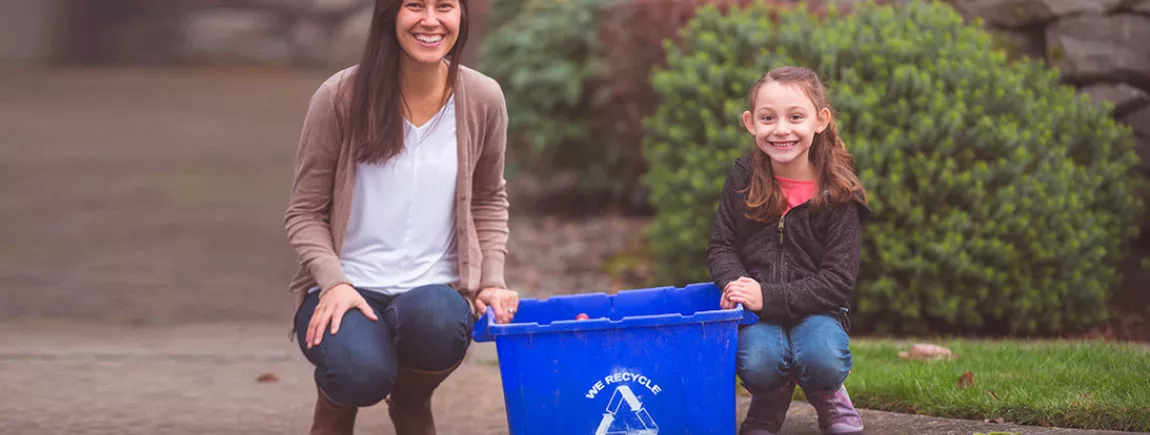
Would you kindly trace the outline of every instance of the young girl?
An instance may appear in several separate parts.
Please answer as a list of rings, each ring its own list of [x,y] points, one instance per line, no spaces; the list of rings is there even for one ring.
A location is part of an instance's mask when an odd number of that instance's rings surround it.
[[[497,82],[458,63],[468,33],[467,0],[377,0],[363,56],[358,64],[335,74],[316,90],[305,117],[289,208],[285,217],[287,234],[301,264],[291,286],[297,309],[295,324],[301,351],[313,365],[318,392],[311,435],[351,435],[358,408],[371,406],[387,398],[389,414],[398,435],[435,434],[430,398],[441,382],[457,368],[469,346],[476,312],[491,306],[499,323],[509,322],[518,307],[518,294],[506,288],[503,269],[508,233],[508,204],[503,175],[507,113],[503,94]]]
[[[852,366],[848,334],[847,304],[854,288],[859,268],[861,222],[868,214],[865,189],[854,172],[853,160],[838,136],[833,113],[821,81],[812,70],[796,67],[781,67],[768,72],[749,90],[749,110],[743,113],[743,123],[756,142],[749,155],[737,160],[731,169],[722,194],[708,250],[708,265],[713,280],[723,291],[721,303],[725,309],[740,304],[760,315],[760,322],[740,329],[737,372],[753,399],[740,431],[741,435],[775,434],[781,428],[797,381],[816,410],[823,433],[860,433],[864,426],[842,385]]]

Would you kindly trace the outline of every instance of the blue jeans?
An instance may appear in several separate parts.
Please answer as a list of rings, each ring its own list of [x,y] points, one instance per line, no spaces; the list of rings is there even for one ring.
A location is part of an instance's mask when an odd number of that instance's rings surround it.
[[[384,399],[392,390],[398,365],[422,371],[442,371],[454,367],[464,358],[471,341],[471,330],[475,320],[469,305],[462,295],[447,285],[432,285],[417,288],[397,295],[389,295],[368,291],[359,290],[380,320],[373,322],[357,309],[346,311],[337,335],[332,335],[328,326],[320,345],[307,349],[305,340],[307,329],[319,300],[318,291],[307,295],[296,314],[297,340],[304,355],[315,367],[314,376],[317,386],[339,405],[363,407],[374,405]]]
[[[818,314],[808,316],[788,327],[762,321],[742,327],[739,332],[737,363],[737,372],[747,390],[754,395],[768,394],[786,385],[793,377],[805,391],[836,389],[844,382],[852,366],[848,335],[837,318],[829,315]]]

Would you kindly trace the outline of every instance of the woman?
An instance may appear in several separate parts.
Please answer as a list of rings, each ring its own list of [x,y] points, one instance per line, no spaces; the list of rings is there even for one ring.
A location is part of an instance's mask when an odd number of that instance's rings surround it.
[[[314,364],[318,395],[311,434],[351,434],[358,407],[372,406],[387,397],[389,413],[398,434],[434,434],[430,403],[433,391],[464,359],[476,315],[491,307],[498,322],[508,323],[518,307],[518,295],[505,287],[503,271],[507,237],[508,204],[503,175],[507,112],[501,88],[495,81],[458,63],[468,35],[467,0],[377,0],[366,47],[359,64],[332,75],[312,96],[304,123],[286,222],[288,236],[301,264],[291,286],[296,305],[295,332],[305,357]]]

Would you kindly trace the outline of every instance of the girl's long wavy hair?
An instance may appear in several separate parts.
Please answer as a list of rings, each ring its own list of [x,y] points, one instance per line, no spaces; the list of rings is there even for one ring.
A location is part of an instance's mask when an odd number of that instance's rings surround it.
[[[867,195],[864,186],[855,173],[854,161],[837,132],[835,111],[830,104],[825,87],[814,71],[804,67],[784,66],[773,69],[761,77],[751,88],[747,97],[748,110],[754,112],[756,93],[765,84],[773,82],[800,87],[811,100],[817,111],[827,107],[831,114],[830,122],[823,131],[814,135],[808,155],[816,174],[816,191],[810,201],[811,209],[817,209],[830,203],[834,204],[857,200],[866,203]],[[753,142],[753,170],[746,201],[746,218],[767,224],[779,219],[786,210],[787,201],[781,188],[775,181],[770,157]]]
[[[345,97],[350,99],[345,116],[345,128],[352,141],[358,162],[382,164],[403,150],[405,133],[404,114],[406,106],[400,87],[400,57],[404,54],[396,33],[397,17],[405,0],[376,0],[365,46],[352,83],[345,90]],[[459,73],[460,59],[467,42],[469,30],[468,15],[468,0],[459,0],[461,16],[456,42],[447,55],[449,66],[445,93],[451,93]]]

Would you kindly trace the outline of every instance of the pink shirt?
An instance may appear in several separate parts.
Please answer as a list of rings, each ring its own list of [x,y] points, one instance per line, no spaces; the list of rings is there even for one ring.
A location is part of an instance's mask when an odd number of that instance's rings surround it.
[[[788,205],[785,212],[811,199],[817,187],[817,182],[814,180],[794,180],[775,176],[775,178],[783,191],[784,195],[787,199]]]

